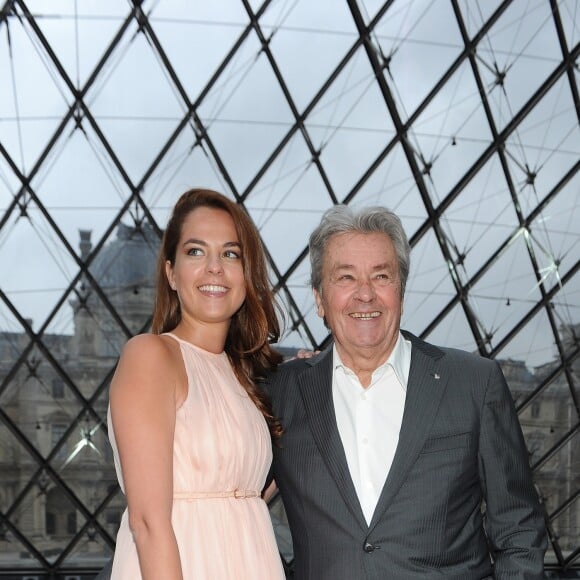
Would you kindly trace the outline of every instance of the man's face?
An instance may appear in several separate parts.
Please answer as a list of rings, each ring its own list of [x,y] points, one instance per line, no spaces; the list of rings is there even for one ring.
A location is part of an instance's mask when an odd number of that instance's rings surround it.
[[[402,311],[401,286],[397,256],[391,239],[384,233],[346,233],[332,236],[327,245],[323,259],[321,292],[314,290],[319,316],[324,317],[333,334],[340,355],[346,365],[353,357],[366,356],[388,358],[397,341]]]

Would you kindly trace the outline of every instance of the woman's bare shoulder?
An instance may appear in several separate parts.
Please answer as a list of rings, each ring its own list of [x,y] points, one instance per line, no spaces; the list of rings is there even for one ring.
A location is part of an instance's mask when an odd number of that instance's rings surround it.
[[[179,347],[175,341],[168,337],[154,334],[143,334],[135,336],[128,340],[123,349],[112,385],[114,387],[118,384],[126,385],[139,384],[141,389],[145,384],[161,385],[168,382],[175,383],[177,375],[176,371],[177,367]]]
[[[162,359],[166,357],[174,357],[176,342],[167,336],[149,333],[136,335],[129,339],[125,345],[122,352],[121,357],[136,357],[140,358],[147,357],[153,357],[156,359]]]

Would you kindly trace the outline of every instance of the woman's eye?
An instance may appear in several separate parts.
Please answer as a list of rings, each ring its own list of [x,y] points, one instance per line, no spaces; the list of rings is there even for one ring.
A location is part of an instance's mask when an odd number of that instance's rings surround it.
[[[201,248],[197,248],[193,247],[194,248],[190,248],[187,252],[187,255],[194,256],[198,256],[203,255],[203,252]]]
[[[236,251],[232,250],[228,250],[224,252],[224,257],[228,258],[229,259],[238,259],[240,258],[240,254]]]

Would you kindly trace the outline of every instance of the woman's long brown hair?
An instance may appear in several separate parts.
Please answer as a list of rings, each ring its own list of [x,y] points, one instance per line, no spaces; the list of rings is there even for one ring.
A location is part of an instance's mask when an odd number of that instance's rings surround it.
[[[267,372],[281,362],[282,357],[271,345],[279,340],[280,330],[277,314],[278,310],[268,277],[265,255],[258,231],[250,218],[240,206],[218,192],[204,189],[192,189],[184,193],[176,203],[164,233],[158,258],[156,276],[156,295],[151,332],[159,334],[173,330],[181,320],[181,310],[176,292],[171,289],[166,274],[166,262],[175,263],[177,246],[181,235],[182,226],[189,213],[200,207],[206,207],[224,210],[232,217],[241,247],[246,291],[246,297],[243,305],[232,318],[226,340],[225,349],[237,377],[251,399],[266,419],[273,438],[279,438],[282,431],[280,423],[273,415],[267,397],[256,385],[256,381],[263,378]]]

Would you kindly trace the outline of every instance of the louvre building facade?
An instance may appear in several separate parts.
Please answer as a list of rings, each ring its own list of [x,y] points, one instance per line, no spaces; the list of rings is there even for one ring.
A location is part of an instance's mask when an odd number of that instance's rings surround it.
[[[69,335],[45,335],[43,344],[66,374],[65,379],[47,359],[44,350],[30,345],[30,337],[21,333],[0,333],[0,371],[3,377],[9,374],[14,360],[26,352],[26,360],[3,393],[3,409],[13,423],[19,425],[34,453],[4,432],[0,440],[0,504],[4,513],[10,514],[11,528],[3,526],[0,544],[0,567],[34,567],[34,552],[38,551],[47,559],[61,557],[63,550],[80,530],[84,531],[71,557],[79,567],[99,568],[108,552],[94,526],[101,526],[107,540],[114,539],[124,505],[122,494],[118,493],[111,449],[106,436],[107,384],[126,338],[117,325],[110,312],[87,286],[86,281],[80,281],[77,295],[68,305],[73,313],[74,333]],[[147,229],[139,231],[120,224],[116,240],[108,246],[91,268],[91,272],[109,294],[117,314],[125,321],[131,334],[142,331],[148,322],[153,306],[153,276],[158,237],[154,231]],[[103,394],[93,402],[92,411],[79,414],[78,394],[89,400],[99,386]],[[81,230],[81,255],[91,251],[90,232]],[[97,522],[87,525],[87,509],[93,513],[110,496]],[[48,461],[49,470],[40,470],[36,454]],[[82,504],[82,508],[66,493],[69,489]]]

